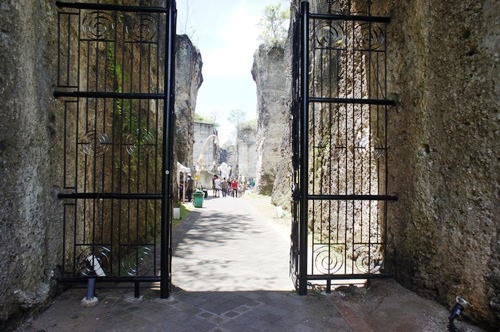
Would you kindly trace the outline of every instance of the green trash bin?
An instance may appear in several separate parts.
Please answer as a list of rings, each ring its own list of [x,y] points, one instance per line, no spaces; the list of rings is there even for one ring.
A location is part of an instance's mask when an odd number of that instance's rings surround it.
[[[197,191],[193,193],[193,203],[194,207],[198,208],[202,208],[203,203],[204,195],[203,191],[199,190],[197,190]]]

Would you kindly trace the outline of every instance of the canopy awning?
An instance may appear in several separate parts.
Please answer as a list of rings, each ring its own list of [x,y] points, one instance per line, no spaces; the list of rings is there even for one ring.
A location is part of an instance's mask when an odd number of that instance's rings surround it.
[[[177,161],[178,172],[181,173],[189,173],[191,172],[190,168],[186,167],[180,163],[178,162]]]

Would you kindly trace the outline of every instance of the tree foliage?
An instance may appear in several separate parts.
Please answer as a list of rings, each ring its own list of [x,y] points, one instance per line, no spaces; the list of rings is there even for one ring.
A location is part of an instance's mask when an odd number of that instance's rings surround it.
[[[290,14],[288,10],[281,10],[281,3],[276,5],[270,5],[266,6],[264,11],[264,15],[259,21],[258,26],[260,27],[261,31],[259,38],[265,45],[272,47],[284,47],[287,38],[288,30],[288,25]]]
[[[214,118],[211,118],[207,116],[197,113],[195,113],[194,118],[195,121],[200,122],[208,123],[212,124],[216,127],[220,126],[216,123]]]
[[[191,10],[191,0],[184,0],[184,6],[185,6],[182,10],[184,14],[182,19],[178,16],[177,29],[177,33],[180,35],[184,34],[188,36],[192,43],[196,44],[198,40],[197,41],[196,31],[197,33],[195,26],[191,23],[196,20],[194,19]]]
[[[246,113],[243,110],[239,109],[234,109],[236,110],[231,110],[227,119],[233,126],[233,130],[234,129],[230,135],[230,140],[234,142],[235,141],[236,141],[239,135],[239,130],[240,124],[244,121],[246,117]]]
[[[241,122],[239,127],[242,129],[249,128],[256,128],[257,126],[257,119],[251,119],[249,120],[248,120]]]
[[[234,124],[235,127],[238,127],[243,120],[244,122],[246,115],[246,113],[240,109],[234,109],[236,110],[232,110],[229,115],[227,120],[231,123]]]

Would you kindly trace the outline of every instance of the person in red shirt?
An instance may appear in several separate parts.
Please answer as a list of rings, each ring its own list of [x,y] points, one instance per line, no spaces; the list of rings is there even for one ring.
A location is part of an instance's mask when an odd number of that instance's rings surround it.
[[[232,196],[234,197],[238,197],[238,183],[237,179],[233,179],[232,183],[231,181],[231,186]]]

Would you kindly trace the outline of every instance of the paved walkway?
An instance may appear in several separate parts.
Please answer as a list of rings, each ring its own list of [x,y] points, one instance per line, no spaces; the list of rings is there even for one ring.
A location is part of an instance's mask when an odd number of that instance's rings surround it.
[[[82,308],[79,301],[85,296],[85,288],[73,288],[58,296],[50,307],[33,320],[27,322],[16,331],[236,331],[442,331],[446,331],[448,309],[421,298],[399,286],[394,281],[375,281],[369,291],[361,290],[356,287],[345,287],[328,295],[312,290],[307,296],[298,296],[292,289],[292,284],[288,276],[288,227],[280,220],[272,219],[275,211],[267,199],[246,195],[240,198],[210,198],[205,200],[203,208],[193,210],[190,216],[176,229],[174,237],[173,280],[174,287],[170,299],[159,299],[159,290],[154,287],[140,290],[143,298],[139,300],[134,299],[132,288],[98,288],[96,292],[100,304],[92,308]],[[479,332],[480,329],[456,322],[461,331]]]
[[[257,290],[278,291],[293,291],[293,284],[288,274],[289,250],[289,240],[269,221],[271,212],[263,207],[258,209],[258,199],[250,199],[247,195],[241,198],[225,197],[205,199],[203,209],[195,209],[196,218],[191,218],[177,229],[175,237],[179,239],[174,248],[173,263],[173,284],[187,291],[253,291]]]

